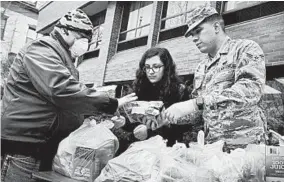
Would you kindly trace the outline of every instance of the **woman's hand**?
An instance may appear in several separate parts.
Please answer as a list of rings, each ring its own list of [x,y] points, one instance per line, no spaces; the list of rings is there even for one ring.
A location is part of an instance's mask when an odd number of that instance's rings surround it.
[[[134,101],[138,99],[138,98],[135,93],[130,93],[132,94],[129,94],[121,98],[116,99],[118,100],[118,106],[119,108],[128,103]]]
[[[146,124],[147,129],[149,129],[153,130],[157,129],[157,123],[156,119],[152,116],[145,116],[144,118],[143,116],[142,122],[145,126]]]
[[[143,124],[138,125],[136,128],[135,128],[133,132],[135,137],[136,138],[140,140],[144,140],[146,139],[148,135],[147,130],[147,126]]]

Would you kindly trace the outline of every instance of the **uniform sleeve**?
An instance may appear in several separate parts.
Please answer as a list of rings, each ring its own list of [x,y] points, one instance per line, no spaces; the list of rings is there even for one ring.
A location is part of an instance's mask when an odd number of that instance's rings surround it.
[[[249,106],[256,105],[259,101],[262,95],[266,77],[264,53],[257,43],[250,41],[245,44],[239,46],[235,55],[237,59],[236,63],[235,76],[235,80],[234,84],[230,87],[220,92],[216,91],[210,93],[204,96],[204,103],[206,108],[214,109],[225,108],[230,108],[232,107],[237,108],[241,108]]]
[[[191,113],[185,116],[178,119],[177,122],[178,125],[192,124],[196,124],[200,122],[201,120],[202,122],[202,111],[197,111],[193,113]]]
[[[52,48],[39,42],[33,44],[28,48],[26,53],[23,59],[23,63],[29,77],[33,85],[41,95],[54,105],[59,108],[70,110],[78,113],[85,114],[93,114],[99,111],[110,113],[114,113],[117,109],[118,105],[117,99],[112,99],[108,97],[106,93],[98,92],[94,89],[87,88],[84,84],[80,83],[77,79],[74,78],[68,69],[63,63],[60,57]]]

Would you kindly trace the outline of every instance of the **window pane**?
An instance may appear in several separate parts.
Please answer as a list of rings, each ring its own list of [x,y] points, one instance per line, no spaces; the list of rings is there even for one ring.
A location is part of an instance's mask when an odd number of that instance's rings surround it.
[[[250,6],[258,4],[261,2],[266,2],[264,1],[229,1],[225,2],[224,10],[225,12],[228,11],[235,9],[240,9]]]
[[[1,40],[3,40],[5,31],[5,27],[7,20],[7,18],[5,18],[1,17]]]
[[[95,50],[95,49],[99,49],[102,42],[102,37],[104,29],[104,25],[106,13],[106,10],[105,10],[101,12],[97,14],[96,14],[90,18],[94,26],[93,32],[92,41],[90,44],[89,52],[90,51]]]
[[[137,36],[135,37],[147,36],[145,35],[149,34],[149,27],[151,26],[147,26],[142,28],[137,29]]]
[[[139,12],[138,23],[138,27],[144,25],[149,24],[151,20],[151,18],[153,7],[153,3],[151,2],[141,2],[141,7]]]
[[[136,27],[136,24],[138,20],[139,10],[140,2],[132,2],[130,7],[130,11],[128,21],[127,30],[128,30],[132,29]]]
[[[165,29],[167,29],[181,25],[185,23],[185,16],[184,14],[173,18],[172,18],[165,20]]]
[[[128,39],[132,39],[136,37],[135,35],[136,33],[136,29],[134,29],[134,30],[120,34],[119,42],[120,41],[126,40],[126,37]]]
[[[1,19],[1,28],[2,30],[5,26],[7,19]]]
[[[101,44],[103,31],[104,30],[103,26],[104,28],[104,24],[102,24],[100,25],[95,27],[94,30],[92,38],[92,42],[90,44],[90,49],[88,50],[92,50],[99,49]]]
[[[163,21],[165,22],[163,23],[161,29],[166,29],[183,25],[187,22],[187,18],[186,13],[187,12],[196,7],[202,5],[204,5],[210,2],[204,1],[168,1],[166,6],[165,4],[164,7],[167,10],[162,10],[166,12],[163,17],[164,18],[174,16],[176,17],[174,17]],[[177,15],[179,16],[175,16],[176,15]],[[180,14],[182,15],[179,15]]]
[[[37,35],[37,34],[35,30],[29,29],[28,32],[27,38],[28,37],[32,39],[36,39]]]

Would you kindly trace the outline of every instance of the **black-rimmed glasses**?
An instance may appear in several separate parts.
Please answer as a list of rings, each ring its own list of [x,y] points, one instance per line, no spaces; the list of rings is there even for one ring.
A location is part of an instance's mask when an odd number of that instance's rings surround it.
[[[143,69],[143,71],[149,73],[151,69],[154,73],[161,71],[160,70],[160,68],[164,66],[165,65],[153,65],[153,67],[147,66],[146,65]]]

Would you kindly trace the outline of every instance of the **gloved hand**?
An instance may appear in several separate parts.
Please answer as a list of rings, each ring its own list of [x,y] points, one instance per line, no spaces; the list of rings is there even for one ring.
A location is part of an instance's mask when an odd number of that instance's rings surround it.
[[[136,128],[135,128],[133,132],[135,137],[136,138],[140,140],[144,140],[146,139],[148,135],[147,130],[147,126],[143,124],[138,125]]]
[[[187,101],[176,103],[172,105],[163,112],[162,113],[162,118],[164,118],[164,120],[168,120],[171,123],[176,124],[178,119],[189,114],[194,112],[198,110],[198,106],[196,104],[196,100],[194,99],[192,99]]]
[[[117,99],[118,101],[118,107],[121,107],[126,104],[133,101],[137,100],[138,98],[135,93],[130,93],[132,94],[129,94],[121,98]]]

